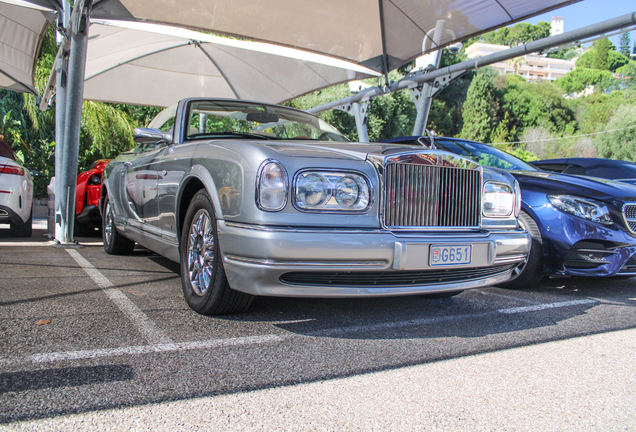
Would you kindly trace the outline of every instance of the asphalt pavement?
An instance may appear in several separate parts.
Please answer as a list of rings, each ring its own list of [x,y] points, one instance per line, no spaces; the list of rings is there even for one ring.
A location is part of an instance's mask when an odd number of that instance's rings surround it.
[[[495,287],[467,291],[453,298],[433,300],[422,296],[374,299],[314,299],[258,298],[247,314],[207,318],[190,311],[183,299],[177,265],[140,247],[125,258],[104,254],[99,236],[80,238],[77,247],[57,247],[45,237],[46,223],[38,219],[31,239],[12,239],[0,224],[0,412],[0,430],[251,430],[330,431],[353,430],[402,431],[422,430],[467,431],[492,430],[636,430],[636,280],[580,279],[551,279],[530,290],[514,291]]]

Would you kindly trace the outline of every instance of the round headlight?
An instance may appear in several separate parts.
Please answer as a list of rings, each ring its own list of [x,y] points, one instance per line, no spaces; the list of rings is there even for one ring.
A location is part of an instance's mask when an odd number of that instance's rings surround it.
[[[300,177],[297,184],[298,194],[298,200],[300,205],[307,208],[312,208],[319,207],[325,203],[331,196],[330,182],[325,177],[320,174],[314,173],[309,173]]]
[[[99,174],[94,174],[89,177],[88,184],[93,185],[97,185],[101,184],[101,175]]]
[[[335,188],[335,197],[337,202],[341,207],[348,208],[352,207],[358,201],[360,192],[360,188],[357,182],[351,177],[346,176],[340,178],[337,182]]]

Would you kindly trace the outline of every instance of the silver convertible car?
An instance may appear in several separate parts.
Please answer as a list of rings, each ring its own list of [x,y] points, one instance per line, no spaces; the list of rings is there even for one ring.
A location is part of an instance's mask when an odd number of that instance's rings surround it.
[[[457,155],[416,145],[353,143],[321,119],[305,112],[281,106],[242,101],[189,98],[164,110],[145,128],[135,129],[136,147],[113,160],[104,171],[100,209],[103,215],[104,250],[110,254],[130,254],[137,243],[180,264],[184,296],[191,309],[205,315],[245,312],[255,296],[330,297],[423,294],[449,296],[467,289],[492,285],[509,280],[527,260],[529,233],[519,228],[520,191],[511,174],[490,169]]]

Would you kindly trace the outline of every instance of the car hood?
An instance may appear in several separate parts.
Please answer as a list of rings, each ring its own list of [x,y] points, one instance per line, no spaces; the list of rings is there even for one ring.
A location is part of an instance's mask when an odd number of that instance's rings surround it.
[[[509,171],[518,181],[523,192],[526,188],[545,191],[547,193],[562,193],[591,198],[604,201],[611,201],[616,198],[626,201],[636,201],[636,187],[625,183],[599,178],[541,171]]]
[[[256,142],[257,144],[264,145],[271,149],[289,156],[296,157],[311,157],[365,160],[369,153],[383,155],[388,155],[397,153],[421,150],[425,150],[423,147],[372,143],[359,143],[353,142],[349,143],[341,142],[336,143],[309,141],[299,141],[271,142],[272,143]]]

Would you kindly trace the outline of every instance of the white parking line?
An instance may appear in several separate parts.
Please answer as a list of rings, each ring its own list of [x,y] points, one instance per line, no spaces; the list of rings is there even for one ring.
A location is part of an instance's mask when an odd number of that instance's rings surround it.
[[[106,294],[133,323],[151,344],[146,346],[133,346],[116,348],[35,354],[27,357],[26,360],[35,363],[39,363],[118,356],[217,348],[223,347],[280,342],[295,336],[282,336],[271,334],[266,335],[176,343],[155,326],[153,322],[133,303],[88,261],[73,249],[67,249],[68,253],[103,290]],[[348,333],[380,331],[405,327],[427,325],[449,321],[479,318],[499,313],[507,315],[598,303],[595,299],[581,299],[576,300],[494,310],[468,314],[445,316],[358,326],[341,327],[308,332],[301,335],[312,337],[334,337]],[[0,359],[0,365],[21,364],[17,359]],[[313,319],[278,322],[288,324],[316,321]]]
[[[578,300],[562,302],[547,304],[540,304],[531,306],[501,309],[497,311],[504,314],[512,314],[537,311],[555,308],[574,306],[587,304],[598,303],[596,300],[588,299],[581,299],[583,300]]]
[[[36,354],[28,357],[27,360],[36,363],[52,362],[66,360],[89,359],[104,357],[113,357],[117,356],[189,350],[217,348],[229,346],[246,345],[258,344],[282,341],[282,337],[275,335],[258,336],[244,337],[180,343],[160,344],[145,346],[137,346],[108,349],[87,350],[66,352]]]
[[[598,303],[597,301],[589,299],[578,300],[535,305],[523,307],[500,309],[493,311],[487,311],[483,312],[458,315],[452,315],[404,321],[381,323],[363,326],[342,327],[330,329],[325,329],[307,333],[310,336],[321,336],[326,337],[338,335],[345,333],[366,332],[379,331],[403,327],[427,325],[449,321],[453,321],[463,319],[474,319],[492,315],[497,313],[510,314],[522,313],[556,308],[567,307],[586,304]]]
[[[119,290],[87,260],[83,257],[75,249],[66,249],[71,256],[100,287],[110,299],[130,320],[150,344],[171,344],[174,342],[159,329],[155,325],[133,302],[128,299],[124,293]]]
[[[154,344],[146,346],[138,346],[103,349],[35,354],[27,357],[26,361],[34,363],[44,363],[68,360],[89,359],[104,357],[113,357],[127,355],[132,355],[216,348],[234,346],[281,342],[294,336],[266,335],[177,343]],[[508,314],[515,314],[567,307],[599,303],[590,299],[577,300],[536,305],[525,307],[501,309],[479,313],[446,316],[405,321],[382,323],[364,326],[355,326],[334,328],[305,333],[304,336],[315,337],[333,337],[347,333],[378,331],[404,327],[426,325],[461,319],[471,319],[488,316],[499,313]],[[16,359],[6,360],[0,360],[0,365],[8,366],[23,363]]]

